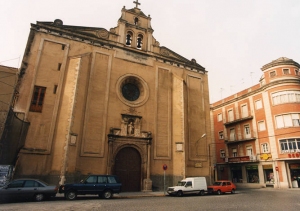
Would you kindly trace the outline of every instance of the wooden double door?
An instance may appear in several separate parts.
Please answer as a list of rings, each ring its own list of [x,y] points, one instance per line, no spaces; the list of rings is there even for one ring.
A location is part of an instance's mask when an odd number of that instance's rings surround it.
[[[120,178],[122,185],[122,192],[132,192],[141,191],[141,156],[139,152],[135,148],[131,147],[125,147],[118,152],[115,158],[114,173],[116,175]]]

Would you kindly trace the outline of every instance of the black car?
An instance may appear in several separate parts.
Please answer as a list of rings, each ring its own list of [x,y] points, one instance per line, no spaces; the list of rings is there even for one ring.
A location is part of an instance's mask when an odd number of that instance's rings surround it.
[[[40,180],[34,179],[16,179],[11,182],[0,188],[0,199],[1,201],[14,199],[32,199],[36,201],[41,201],[45,199],[46,198],[55,197],[57,193],[58,189],[58,186],[50,185]]]
[[[93,194],[103,198],[108,199],[112,198],[114,193],[118,193],[121,191],[121,187],[122,185],[118,177],[114,175],[90,175],[84,180],[83,180],[79,183],[61,185],[59,189],[59,193],[64,193],[66,199],[73,200],[79,195]]]

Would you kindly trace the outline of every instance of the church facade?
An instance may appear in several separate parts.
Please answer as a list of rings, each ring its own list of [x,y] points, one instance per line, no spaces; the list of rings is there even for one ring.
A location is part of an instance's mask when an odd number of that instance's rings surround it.
[[[62,20],[57,19],[53,22],[39,22],[32,24],[20,71],[22,76],[20,80],[19,96],[14,108],[15,112],[24,114],[26,120],[30,123],[24,147],[21,149],[16,167],[15,177],[37,177],[52,183],[63,183],[77,181],[88,174],[117,174],[123,183],[123,191],[134,191],[162,189],[165,181],[170,186],[186,176],[203,176],[212,179],[212,169],[209,149],[210,137],[210,125],[208,79],[207,71],[193,59],[189,60],[159,43],[154,37],[150,17],[143,14],[136,1],[136,6],[131,9],[122,8],[117,26],[108,30],[101,28],[64,25]]]

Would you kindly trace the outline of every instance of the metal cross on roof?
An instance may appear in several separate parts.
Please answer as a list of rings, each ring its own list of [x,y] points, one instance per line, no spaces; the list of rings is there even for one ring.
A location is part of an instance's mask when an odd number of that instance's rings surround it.
[[[138,5],[142,5],[137,1],[139,0],[133,1],[134,4],[136,4],[136,8],[138,8]]]

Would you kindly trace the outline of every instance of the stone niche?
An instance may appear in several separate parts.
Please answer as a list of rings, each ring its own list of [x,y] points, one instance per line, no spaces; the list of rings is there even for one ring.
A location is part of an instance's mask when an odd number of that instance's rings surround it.
[[[110,133],[114,135],[121,136],[131,137],[142,138],[146,138],[151,137],[151,133],[147,131],[141,131],[141,123],[142,118],[141,116],[126,114],[121,114],[122,117],[121,122],[121,127],[119,128],[111,128],[111,129]]]

